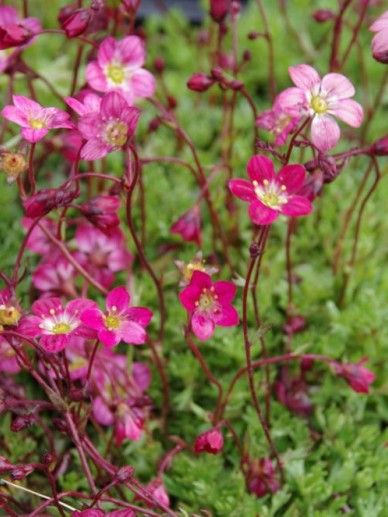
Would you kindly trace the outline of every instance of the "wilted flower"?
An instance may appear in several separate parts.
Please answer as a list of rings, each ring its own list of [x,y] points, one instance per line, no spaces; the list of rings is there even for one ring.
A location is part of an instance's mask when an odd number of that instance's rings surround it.
[[[171,232],[178,234],[187,242],[195,242],[199,247],[201,244],[201,219],[199,206],[195,204],[195,206],[183,214],[177,221],[173,223],[170,229]]]
[[[338,118],[353,127],[359,127],[363,119],[363,110],[361,105],[350,98],[355,94],[354,86],[344,75],[336,73],[328,73],[321,79],[316,70],[310,66],[305,64],[289,67],[289,73],[296,87],[284,90],[278,97],[279,104],[285,110],[299,106],[301,115],[307,115],[312,117],[311,126],[311,136],[313,144],[321,151],[327,151],[336,145],[340,137],[340,129],[333,116]]]
[[[386,11],[370,26],[369,30],[376,33],[372,41],[372,49],[373,57],[378,61],[387,65],[388,61],[388,11]]]
[[[181,280],[179,284],[180,287],[186,287],[190,282],[193,274],[196,270],[204,272],[211,276],[213,274],[218,273],[218,268],[214,266],[207,266],[201,251],[199,251],[189,263],[185,263],[179,260],[175,261],[175,264],[179,270],[181,274]]]
[[[217,454],[222,451],[224,443],[223,435],[219,428],[213,428],[202,433],[195,439],[194,446],[194,452],[199,453],[206,452],[212,454]]]
[[[97,55],[97,60],[88,64],[86,71],[86,75],[88,83],[92,88],[98,91],[105,92],[115,91],[121,93],[129,104],[133,104],[137,99],[152,96],[155,90],[155,80],[151,73],[146,70],[142,67],[145,61],[145,52],[144,45],[140,38],[136,36],[129,36],[119,41],[109,36],[100,44]]]
[[[232,282],[224,281],[218,281],[213,283],[209,275],[201,271],[196,270],[193,274],[190,283],[179,295],[180,301],[183,306],[188,312],[192,331],[200,340],[207,340],[213,335],[216,325],[221,326],[236,326],[239,322],[239,317],[235,308],[231,305],[236,293],[236,287]]]
[[[14,105],[9,105],[4,107],[1,113],[3,117],[17,124],[22,127],[21,135],[29,142],[34,143],[42,139],[47,134],[50,129],[61,128],[72,128],[73,126],[69,118],[69,114],[59,109],[52,107],[46,108],[34,101],[26,97],[19,95],[12,95]]]
[[[39,19],[30,17],[22,19],[18,16],[17,10],[9,6],[0,6],[0,50],[6,49],[14,47],[19,47],[29,42],[33,37],[41,31],[41,25]]]
[[[106,302],[106,313],[97,308],[88,308],[82,312],[81,317],[82,322],[88,327],[96,331],[99,340],[108,347],[112,347],[123,341],[128,344],[140,345],[146,343],[147,335],[145,329],[148,325],[152,317],[152,312],[148,308],[140,307],[129,307],[130,295],[124,287],[116,287],[107,295]]]
[[[375,374],[363,366],[367,360],[366,358],[361,360],[357,363],[340,363],[333,361],[332,365],[336,374],[344,379],[353,390],[358,393],[369,393],[369,385],[374,382],[375,378]]]
[[[9,288],[4,289],[0,290],[0,329],[4,326],[10,326],[17,325],[21,317],[21,311],[19,306]]]
[[[280,104],[277,97],[274,102],[271,110],[264,111],[257,117],[256,122],[257,126],[272,133],[275,137],[274,144],[279,146],[285,143],[289,134],[291,134],[295,131],[300,120],[301,116],[297,109],[291,108],[284,109]]]
[[[291,377],[287,367],[282,367],[279,377],[275,383],[275,393],[278,400],[293,413],[302,416],[307,416],[311,414],[313,410],[313,406],[308,394],[308,386],[302,376]]]
[[[233,194],[244,201],[249,202],[249,216],[254,223],[260,225],[268,225],[275,221],[280,214],[295,217],[307,215],[311,212],[312,208],[311,202],[307,198],[296,194],[303,185],[305,178],[305,168],[301,165],[286,165],[276,175],[271,159],[261,155],[255,155],[248,161],[247,170],[251,181],[240,179],[233,179],[229,181],[229,187]]]
[[[272,462],[269,458],[262,458],[250,462],[247,478],[247,482],[248,490],[260,498],[270,493],[274,493],[278,491],[280,487],[280,484],[277,478]]]
[[[7,182],[10,183],[14,182],[27,168],[27,161],[23,153],[17,152],[4,151],[0,150],[0,171],[4,172],[7,178]]]

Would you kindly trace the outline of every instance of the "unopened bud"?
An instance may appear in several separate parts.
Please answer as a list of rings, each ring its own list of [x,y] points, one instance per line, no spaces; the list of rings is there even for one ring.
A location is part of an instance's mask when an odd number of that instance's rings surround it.
[[[327,21],[331,20],[335,18],[335,14],[329,9],[317,9],[312,15],[314,20],[319,23],[323,23]]]
[[[388,154],[388,136],[385,136],[373,143],[370,150],[371,154],[378,156],[387,156]]]
[[[187,82],[187,86],[190,90],[198,92],[204,92],[208,90],[214,83],[214,80],[210,77],[205,74],[201,73],[195,73],[197,74],[193,74]]]
[[[61,187],[56,189],[43,189],[26,199],[23,203],[26,217],[35,218],[45,215],[53,209],[65,206],[72,202],[78,195],[77,190],[65,184]]]
[[[58,18],[61,27],[65,32],[68,38],[73,38],[78,36],[82,34],[87,28],[91,18],[92,12],[88,9],[75,9],[71,6],[64,6],[60,11]]]
[[[32,472],[34,471],[34,466],[30,464],[22,464],[20,465],[15,465],[13,469],[11,470],[10,474],[12,479],[15,480],[21,480],[23,479]]]
[[[130,466],[124,466],[119,469],[116,474],[116,478],[121,482],[125,482],[132,478],[134,474],[134,468]]]
[[[165,68],[165,60],[161,57],[159,56],[155,58],[154,63],[154,67],[157,73],[162,74]]]
[[[15,432],[19,432],[24,429],[25,429],[33,424],[35,419],[34,419],[33,415],[19,415],[14,418],[11,423],[10,427],[11,431]]]
[[[210,15],[213,19],[215,22],[220,23],[224,20],[228,12],[230,5],[230,0],[210,0]]]

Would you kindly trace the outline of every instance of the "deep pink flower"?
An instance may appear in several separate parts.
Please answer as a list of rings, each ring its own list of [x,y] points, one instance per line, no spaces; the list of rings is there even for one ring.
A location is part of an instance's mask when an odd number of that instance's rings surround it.
[[[343,363],[333,362],[332,364],[334,368],[335,373],[339,376],[345,379],[348,384],[355,392],[360,393],[369,393],[369,385],[373,383],[375,379],[375,374],[363,366],[367,359],[365,358],[356,363]]]
[[[302,64],[289,68],[289,73],[296,87],[284,90],[278,97],[279,104],[285,110],[299,108],[301,115],[311,116],[311,136],[313,144],[320,150],[324,152],[334,147],[340,138],[340,129],[333,116],[338,118],[352,127],[359,127],[363,119],[363,111],[362,106],[351,98],[356,93],[353,84],[343,75],[336,73],[330,73],[321,78],[315,69],[308,65]]]
[[[16,353],[12,346],[9,344],[7,340],[0,336],[0,372],[6,373],[13,374],[19,373],[21,369]]]
[[[372,41],[372,49],[373,57],[378,61],[387,65],[388,61],[388,11],[386,11],[370,26],[369,30],[376,33]]]
[[[79,208],[83,215],[102,232],[109,234],[111,230],[119,225],[120,221],[117,213],[120,205],[120,200],[118,196],[104,195],[99,195],[80,205]]]
[[[88,83],[93,89],[103,92],[116,91],[121,93],[125,98],[129,104],[132,104],[139,98],[149,97],[153,95],[155,90],[155,80],[152,74],[143,68],[145,60],[145,51],[143,42],[138,36],[128,36],[123,39],[118,41],[111,37],[108,37],[100,44],[97,55],[97,60],[88,64],[86,71],[86,75]]]
[[[140,345],[146,343],[147,335],[145,329],[149,323],[152,317],[152,312],[148,308],[140,307],[129,307],[130,299],[130,295],[124,287],[116,287],[107,295],[106,304],[106,313],[97,308],[87,309],[81,314],[81,319],[84,324],[97,332],[98,338],[105,346],[112,347],[123,341],[128,344]]]
[[[30,41],[33,37],[35,35],[41,31],[41,25],[39,19],[30,17],[23,19],[19,18],[17,10],[9,6],[0,6],[0,50],[24,45]]]
[[[256,122],[257,126],[272,133],[275,137],[274,144],[279,146],[285,143],[289,134],[291,134],[295,131],[300,120],[301,116],[297,109],[293,108],[288,108],[286,109],[282,107],[277,97],[274,102],[272,109],[264,111],[257,117]]]
[[[222,433],[219,428],[213,428],[202,433],[195,439],[194,446],[194,452],[199,453],[206,452],[212,454],[217,454],[222,451],[224,445],[224,441]]]
[[[127,104],[126,100],[118,93],[112,92],[107,94],[102,98],[99,112],[89,111],[82,115],[78,123],[78,129],[80,133],[87,141],[81,150],[81,158],[88,160],[94,160],[99,159],[105,156],[110,152],[121,149],[135,132],[140,113],[138,109]],[[74,110],[74,98],[71,104]],[[70,104],[69,97],[66,101]],[[76,108],[80,109],[79,104]]]
[[[46,108],[34,101],[26,97],[18,95],[13,95],[13,101],[14,105],[5,106],[1,112],[3,117],[19,125],[23,128],[21,132],[22,136],[29,142],[34,143],[42,139],[47,134],[50,129],[61,128],[72,128],[73,126],[69,118],[69,114],[59,109],[52,107]]]
[[[91,337],[91,333],[82,323],[80,319],[81,312],[88,308],[95,307],[94,302],[86,299],[77,299],[70,301],[65,308],[59,298],[43,298],[34,302],[31,307],[32,315],[25,316],[21,321],[17,331],[30,338],[39,338],[40,345],[48,352],[52,353],[62,351],[72,339],[77,336]]]
[[[170,229],[171,232],[178,234],[187,242],[195,242],[199,247],[201,244],[201,218],[199,206],[195,204],[195,206],[183,214],[177,221],[173,223]]]
[[[261,459],[252,461],[249,466],[249,469],[247,479],[248,490],[260,498],[270,493],[274,493],[278,491],[280,487],[280,483],[276,477],[276,473],[272,461],[268,458],[261,458]]]
[[[247,171],[251,181],[241,179],[233,179],[229,181],[229,187],[233,194],[244,201],[249,202],[249,216],[254,223],[260,225],[268,225],[275,221],[280,214],[293,217],[308,215],[312,209],[311,203],[307,198],[297,194],[305,181],[305,168],[301,165],[286,165],[276,175],[271,159],[261,155],[255,155],[248,161]]]
[[[179,295],[180,301],[184,308],[188,311],[190,319],[192,332],[201,340],[207,340],[213,335],[216,325],[221,326],[236,326],[239,322],[239,317],[235,308],[231,305],[236,293],[236,287],[232,282],[224,281],[218,281],[213,283],[209,275],[201,271],[195,270],[192,276],[190,283]]]

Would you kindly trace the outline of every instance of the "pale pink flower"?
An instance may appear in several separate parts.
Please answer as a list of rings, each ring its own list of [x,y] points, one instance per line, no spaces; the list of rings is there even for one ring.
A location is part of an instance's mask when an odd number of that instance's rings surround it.
[[[96,305],[95,303],[86,299],[76,299],[69,302],[65,308],[59,298],[42,298],[33,303],[31,308],[32,314],[24,317],[21,321],[18,328],[18,332],[28,337],[39,339],[39,343],[47,352],[51,353],[58,352],[64,349],[73,338],[78,336],[87,337],[91,337],[92,333],[84,326],[80,319],[81,312]]]
[[[121,149],[135,132],[140,113],[138,109],[129,105],[126,101],[119,93],[113,92],[107,94],[102,98],[99,111],[93,111],[91,106],[81,103],[75,104],[76,99],[69,100],[68,97],[67,102],[71,102],[73,109],[76,105],[77,112],[82,115],[78,123],[78,129],[83,138],[88,141],[83,146],[81,150],[81,158],[88,160],[94,160],[99,159],[105,156],[110,152]],[[85,114],[81,114],[83,109],[85,109]]]
[[[312,117],[311,126],[311,138],[314,145],[320,150],[324,152],[334,147],[340,138],[340,129],[333,116],[338,118],[352,127],[359,127],[363,119],[363,111],[362,106],[351,98],[355,93],[354,85],[344,75],[336,73],[330,73],[321,78],[315,69],[308,65],[303,64],[289,67],[289,73],[296,87],[284,90],[278,97],[279,105],[285,110],[299,108],[301,115]]]
[[[253,223],[260,225],[268,225],[275,221],[281,214],[292,217],[307,216],[312,210],[311,202],[305,197],[296,193],[303,187],[305,176],[305,168],[301,165],[286,165],[276,175],[271,159],[261,155],[255,155],[248,162],[247,169],[250,181],[243,179],[233,179],[229,181],[229,188],[235,196],[249,203],[249,215]]]
[[[129,36],[119,41],[109,36],[100,44],[97,55],[97,60],[88,64],[86,71],[86,75],[88,83],[93,89],[103,92],[116,91],[120,92],[125,98],[129,104],[133,104],[138,98],[150,97],[154,94],[155,88],[155,80],[152,74],[143,68],[145,60],[145,52],[144,45],[140,38],[136,36]]]
[[[209,275],[201,271],[195,270],[192,276],[190,283],[179,295],[180,302],[188,312],[192,331],[201,340],[207,340],[213,335],[216,325],[226,327],[239,325],[239,317],[235,308],[231,305],[236,293],[236,287],[232,282],[226,281],[217,281],[213,283]]]
[[[112,347],[123,341],[128,344],[139,345],[145,343],[147,339],[146,328],[150,322],[152,315],[152,311],[147,308],[141,307],[129,307],[130,295],[124,287],[116,287],[107,295],[106,302],[106,313],[97,308],[86,309],[81,316],[82,322],[88,327],[96,332],[99,340],[108,347]]]
[[[372,40],[372,49],[373,57],[378,61],[387,65],[388,61],[388,11],[386,11],[370,26],[369,30],[376,33]]]
[[[50,129],[61,128],[72,128],[73,126],[67,113],[59,109],[52,107],[46,108],[34,101],[26,97],[18,95],[13,95],[13,101],[14,105],[9,105],[4,107],[1,113],[3,117],[21,126],[22,130],[21,133],[24,139],[32,143],[35,143],[43,138],[47,134]]]
[[[77,295],[76,294],[74,283],[76,272],[72,264],[65,258],[56,251],[53,251],[49,254],[40,262],[33,272],[32,277],[32,282],[35,287],[44,293],[44,296],[57,296],[63,294],[71,296]]]

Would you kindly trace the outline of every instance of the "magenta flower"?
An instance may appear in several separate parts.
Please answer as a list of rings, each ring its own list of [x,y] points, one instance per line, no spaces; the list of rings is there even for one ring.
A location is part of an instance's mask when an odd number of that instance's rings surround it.
[[[41,30],[41,25],[39,19],[30,17],[23,19],[19,18],[17,10],[9,6],[0,6],[0,50],[6,49],[14,47],[19,47],[29,42],[34,35],[38,34]]]
[[[97,55],[97,60],[88,64],[86,71],[86,75],[88,83],[93,89],[102,92],[116,91],[122,94],[129,104],[133,104],[138,98],[150,97],[154,94],[155,88],[155,80],[152,74],[143,68],[145,60],[145,51],[143,43],[139,37],[135,36],[129,36],[119,41],[111,37],[104,39],[99,47]]]
[[[116,287],[107,295],[106,304],[106,314],[97,308],[87,309],[81,314],[81,321],[88,327],[96,331],[99,339],[105,346],[112,347],[123,341],[128,344],[132,344],[137,345],[146,343],[147,335],[145,329],[149,323],[152,317],[152,311],[147,308],[141,307],[129,307],[130,299],[130,295],[124,287]]]
[[[35,338],[39,338],[39,343],[47,352],[52,353],[62,351],[73,338],[78,336],[91,337],[91,333],[82,323],[80,319],[80,315],[82,311],[95,305],[92,301],[85,299],[76,299],[69,302],[65,308],[59,298],[43,298],[34,302],[31,307],[32,315],[25,316],[21,321],[17,331],[28,337]]]
[[[194,446],[194,452],[199,453],[206,452],[212,454],[217,454],[222,451],[224,445],[224,441],[222,433],[219,428],[213,428],[202,433],[195,439]]]
[[[82,116],[78,123],[78,129],[81,134],[87,141],[81,150],[81,158],[88,160],[94,160],[102,158],[112,151],[118,150],[124,146],[135,131],[140,114],[138,109],[129,105],[121,95],[115,92],[112,92],[105,95],[101,101],[100,112],[88,111],[84,114],[78,111]],[[71,105],[74,109],[76,99],[72,99]],[[82,103],[78,103],[77,110],[81,109]],[[66,101],[70,104],[69,97]],[[84,109],[88,110],[89,106]]]
[[[207,340],[213,335],[216,325],[226,327],[239,325],[239,317],[235,308],[231,305],[236,293],[236,287],[232,282],[224,281],[218,281],[213,283],[209,275],[201,271],[195,270],[192,276],[190,283],[179,295],[180,301],[183,306],[188,312],[193,333],[201,340]]]
[[[305,178],[305,168],[301,165],[286,165],[276,175],[270,158],[260,155],[255,155],[248,161],[247,171],[251,181],[241,179],[233,179],[229,181],[229,187],[233,194],[242,200],[250,203],[248,212],[251,219],[256,225],[268,225],[275,221],[280,214],[293,217],[308,215],[312,209],[311,203],[306,197],[296,194],[302,188]]]
[[[336,73],[329,73],[321,79],[316,70],[308,65],[302,64],[289,68],[289,73],[296,87],[287,89],[278,96],[280,106],[285,110],[299,107],[301,115],[307,115],[312,117],[311,126],[311,138],[314,145],[320,150],[324,152],[334,147],[340,138],[340,129],[333,116],[338,118],[352,127],[359,127],[363,119],[363,111],[362,106],[351,98],[356,93],[353,84],[343,75]]]
[[[73,126],[67,113],[59,109],[52,107],[46,108],[34,101],[26,97],[18,95],[13,95],[13,101],[14,105],[5,106],[1,112],[3,117],[19,125],[23,128],[21,132],[24,139],[32,143],[35,143],[43,138],[47,134],[50,129],[61,128],[72,128]]]
[[[372,53],[374,58],[378,61],[387,65],[388,61],[388,11],[386,11],[370,26],[369,30],[376,33],[372,41]]]
[[[375,374],[363,366],[367,360],[366,358],[361,360],[357,363],[342,363],[334,362],[332,363],[336,374],[344,379],[353,390],[358,393],[369,393],[369,385],[373,383],[375,379]]]
[[[199,247],[201,244],[201,221],[200,210],[197,204],[195,206],[183,214],[177,221],[173,223],[170,229],[171,233],[179,234],[185,242],[195,242]]]

